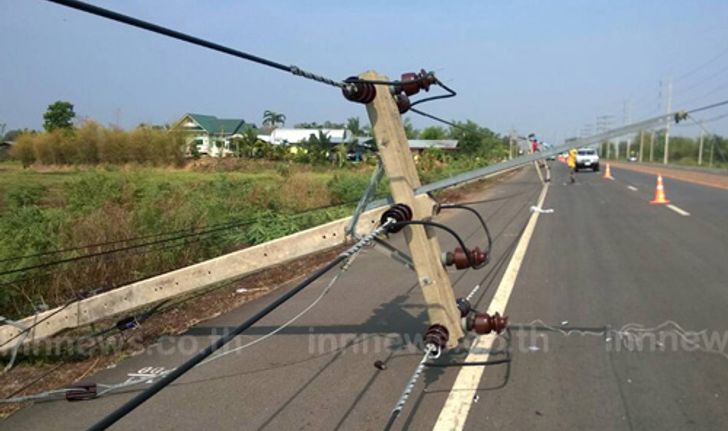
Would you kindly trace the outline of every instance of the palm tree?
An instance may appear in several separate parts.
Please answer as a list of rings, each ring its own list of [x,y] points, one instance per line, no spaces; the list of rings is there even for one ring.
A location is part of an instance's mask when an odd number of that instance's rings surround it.
[[[286,118],[285,114],[274,112],[275,111],[266,110],[263,115],[263,126],[271,130],[274,129],[278,126],[282,126],[285,124]]]

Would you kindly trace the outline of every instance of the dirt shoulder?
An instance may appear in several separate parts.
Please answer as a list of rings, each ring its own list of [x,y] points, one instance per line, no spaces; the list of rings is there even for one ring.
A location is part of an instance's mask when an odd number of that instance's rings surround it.
[[[667,166],[658,166],[618,162],[610,161],[609,163],[614,167],[632,171],[657,175],[660,174],[665,177],[707,186],[724,189],[728,189],[728,176],[695,170],[690,170]]]

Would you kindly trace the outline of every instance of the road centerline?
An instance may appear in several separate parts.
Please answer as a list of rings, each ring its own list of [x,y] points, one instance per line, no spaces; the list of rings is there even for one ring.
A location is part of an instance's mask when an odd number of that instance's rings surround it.
[[[459,372],[443,407],[433,428],[435,430],[462,430],[467,420],[469,411],[474,401],[474,396],[486,367],[473,366],[462,368]],[[497,312],[504,313],[515,284],[518,274],[537,222],[540,212],[533,212],[511,258],[487,311],[491,315]],[[465,362],[487,361],[493,344],[497,337],[494,333],[477,337],[470,350]],[[536,207],[542,207],[548,190],[549,183],[544,183]]]
[[[672,204],[667,204],[666,207],[679,214],[682,216],[690,216],[690,213]]]

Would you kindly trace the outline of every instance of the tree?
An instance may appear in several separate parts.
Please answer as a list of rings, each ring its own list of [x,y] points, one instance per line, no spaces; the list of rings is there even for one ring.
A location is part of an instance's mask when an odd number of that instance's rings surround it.
[[[361,126],[360,121],[358,117],[353,117],[348,119],[346,123],[346,129],[355,137],[361,136],[365,133]]]
[[[64,101],[57,101],[49,106],[43,117],[44,118],[44,122],[43,126],[46,131],[50,132],[57,129],[72,129],[72,121],[75,117],[74,106],[70,102]]]
[[[419,134],[419,132],[412,124],[410,118],[405,118],[403,122],[403,126],[405,130],[405,134],[408,139],[417,139]]]
[[[31,131],[27,129],[13,129],[9,131],[2,137],[2,141],[15,141],[21,134],[26,133],[31,133]]]
[[[325,133],[319,130],[317,135],[312,133],[306,141],[302,142],[302,146],[306,151],[307,161],[315,163],[329,161],[329,152],[332,148],[331,138]]]
[[[266,110],[263,115],[263,126],[271,130],[279,126],[283,126],[286,120],[286,116],[283,114],[268,110]]]
[[[444,128],[437,126],[431,126],[422,130],[419,135],[420,139],[433,140],[441,140],[447,138],[447,132]]]

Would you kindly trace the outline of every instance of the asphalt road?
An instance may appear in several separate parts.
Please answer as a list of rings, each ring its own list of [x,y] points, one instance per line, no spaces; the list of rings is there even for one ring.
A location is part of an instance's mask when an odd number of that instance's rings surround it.
[[[652,176],[614,169],[615,182],[589,172],[578,173],[577,185],[566,184],[566,168],[555,162],[553,177],[543,208],[554,208],[554,213],[540,215],[506,311],[516,330],[498,340],[498,350],[511,349],[512,363],[487,367],[465,422],[465,429],[724,429],[728,419],[728,331],[728,191],[668,180],[664,183],[672,203],[691,214],[687,217],[663,206],[650,206],[655,180]],[[422,298],[414,273],[374,250],[367,250],[313,310],[272,338],[188,373],[117,424],[113,429],[353,429],[381,429],[421,355],[414,343],[427,327]],[[542,188],[533,169],[528,167],[482,194],[490,201],[477,205],[497,238],[492,263],[481,271],[451,271],[457,296],[464,296],[478,283],[477,308],[487,309]],[[165,338],[157,345],[92,378],[99,382],[123,382],[127,374],[148,367],[174,367],[217,334],[258,310],[278,292],[195,327],[185,336]],[[84,429],[134,395],[130,392],[84,402],[47,401],[22,410],[0,424],[1,429],[35,430]],[[458,374],[465,368],[427,368],[394,428],[431,429],[439,417]],[[255,326],[236,346],[267,333],[313,302],[328,281],[326,277]],[[467,236],[471,245],[484,243],[482,233],[469,215],[451,213],[439,219]],[[462,359],[466,352],[453,352],[439,361]],[[387,363],[383,371],[372,366],[377,359]],[[443,235],[444,249],[455,245]],[[592,332],[571,331],[575,326]],[[392,241],[402,247],[401,237]]]

